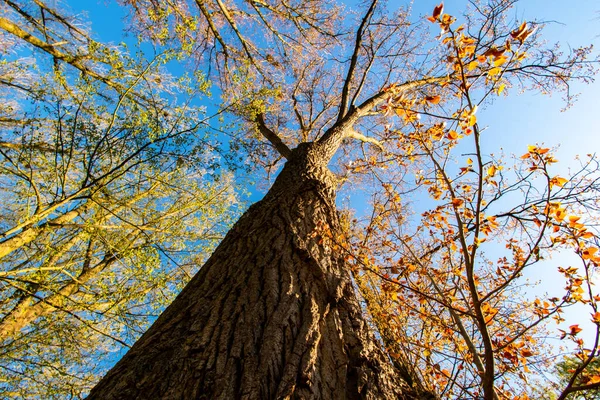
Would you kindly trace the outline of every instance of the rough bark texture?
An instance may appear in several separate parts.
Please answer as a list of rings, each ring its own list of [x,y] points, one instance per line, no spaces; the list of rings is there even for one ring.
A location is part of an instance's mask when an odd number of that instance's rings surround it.
[[[212,256],[177,298],[116,366],[92,390],[89,399],[384,399],[411,398],[379,347],[362,315],[362,311],[342,256],[334,254],[313,235],[317,222],[327,223],[335,233],[339,226],[335,205],[335,180],[313,145],[305,144],[293,150],[290,159],[265,198],[251,207],[231,230]]]

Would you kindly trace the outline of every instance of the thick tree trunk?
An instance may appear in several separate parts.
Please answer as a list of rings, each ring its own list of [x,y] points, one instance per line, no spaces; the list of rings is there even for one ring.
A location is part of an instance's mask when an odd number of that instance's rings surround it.
[[[327,224],[335,234],[340,228],[335,206],[334,177],[307,143],[292,151],[289,161],[264,199],[250,208],[231,230],[209,260],[176,299],[115,367],[92,390],[89,399],[384,399],[411,398],[405,386],[397,377],[366,323],[343,257],[319,242],[314,233],[318,223]]]

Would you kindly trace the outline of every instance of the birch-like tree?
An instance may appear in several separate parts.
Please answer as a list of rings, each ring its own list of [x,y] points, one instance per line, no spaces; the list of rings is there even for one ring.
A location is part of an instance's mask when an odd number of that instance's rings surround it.
[[[164,65],[177,54],[171,49],[145,58],[141,52],[134,55],[124,46],[111,46],[95,41],[82,22],[44,2],[5,2],[0,5],[0,51],[3,57],[0,66],[0,232],[0,392],[2,397],[41,398],[81,397],[99,377],[115,354],[130,345],[193,275],[223,233],[238,202],[232,174],[219,167],[216,139],[210,137],[205,125],[209,117],[203,109],[187,104],[185,99],[205,95],[202,81],[170,76]]]

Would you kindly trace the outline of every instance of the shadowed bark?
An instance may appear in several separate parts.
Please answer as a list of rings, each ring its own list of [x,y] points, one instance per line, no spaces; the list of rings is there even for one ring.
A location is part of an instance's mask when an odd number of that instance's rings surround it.
[[[343,258],[319,242],[314,233],[317,223],[327,223],[335,236],[340,229],[335,203],[335,177],[327,168],[321,147],[305,143],[296,148],[269,193],[243,215],[200,271],[146,333],[92,391],[88,399],[344,399],[393,399],[412,398],[379,347],[362,315],[362,311]]]

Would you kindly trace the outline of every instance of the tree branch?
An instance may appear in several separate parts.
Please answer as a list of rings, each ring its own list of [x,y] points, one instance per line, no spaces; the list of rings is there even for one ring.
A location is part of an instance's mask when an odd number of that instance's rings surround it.
[[[267,127],[263,115],[259,113],[256,117],[255,121],[261,134],[265,137],[282,156],[289,160],[291,156],[291,151],[287,145],[281,140],[277,134]]]
[[[384,149],[383,145],[377,139],[365,136],[362,134],[352,129],[351,129],[346,132],[345,137],[355,139],[364,142],[373,144],[383,151]]]
[[[368,11],[363,18],[356,34],[354,49],[351,59],[349,68],[346,77],[341,95],[341,101],[340,108],[337,120],[337,123],[341,122],[346,115],[347,111],[350,86],[354,73],[358,59],[358,55],[362,44],[362,39],[365,27],[369,22],[372,16],[378,0],[373,0]]]

